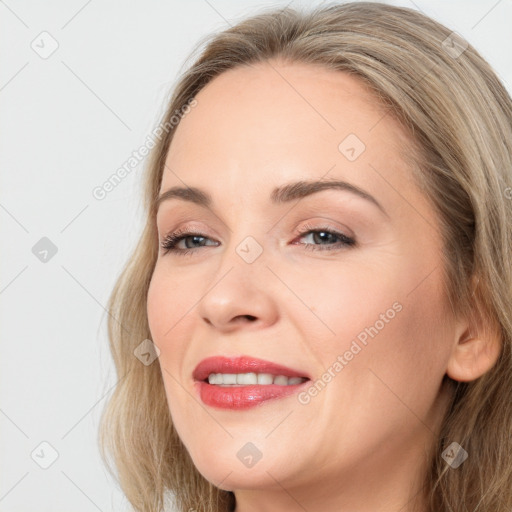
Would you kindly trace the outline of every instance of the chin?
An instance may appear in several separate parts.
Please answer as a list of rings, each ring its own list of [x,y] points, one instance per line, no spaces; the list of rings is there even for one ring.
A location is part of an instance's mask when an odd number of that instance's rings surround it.
[[[224,453],[217,450],[210,450],[205,458],[204,452],[198,457],[192,457],[195,466],[202,476],[214,485],[222,490],[231,491],[238,489],[262,489],[276,485],[275,480],[280,481],[286,478],[286,475],[282,474],[282,465],[277,462],[274,454],[267,459],[263,456],[255,463],[255,459],[245,458],[245,464],[237,456],[238,449],[227,449]],[[246,456],[245,452],[241,452],[240,456],[243,461]],[[250,450],[249,446],[246,451]]]

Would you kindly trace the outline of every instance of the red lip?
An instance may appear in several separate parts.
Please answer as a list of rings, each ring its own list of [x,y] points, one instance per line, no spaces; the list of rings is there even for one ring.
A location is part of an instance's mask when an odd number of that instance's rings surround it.
[[[193,378],[198,381],[205,381],[211,373],[268,373],[274,375],[281,375],[289,377],[303,377],[309,379],[311,378],[304,372],[292,369],[272,362],[246,356],[232,357],[216,356],[204,359],[198,364],[193,372]]]
[[[297,392],[311,383],[311,378],[303,372],[267,361],[246,356],[238,357],[210,357],[200,362],[193,372],[193,376],[195,380],[195,387],[199,397],[206,405],[222,409],[241,410],[257,406],[273,399],[283,398]],[[281,375],[289,377],[302,377],[308,379],[300,384],[292,385],[280,385],[272,384],[266,385],[224,386],[212,385],[208,383],[208,376],[212,373],[268,373],[272,375]]]

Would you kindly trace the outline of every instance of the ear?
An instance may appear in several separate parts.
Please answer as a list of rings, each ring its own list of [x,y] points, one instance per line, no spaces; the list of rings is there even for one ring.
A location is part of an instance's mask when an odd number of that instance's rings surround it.
[[[492,321],[483,312],[481,296],[477,291],[478,281],[473,290],[473,305],[472,310],[468,316],[457,321],[453,350],[448,363],[446,372],[449,377],[456,381],[467,382],[475,380],[492,368],[499,358],[502,346],[501,332],[496,321]]]

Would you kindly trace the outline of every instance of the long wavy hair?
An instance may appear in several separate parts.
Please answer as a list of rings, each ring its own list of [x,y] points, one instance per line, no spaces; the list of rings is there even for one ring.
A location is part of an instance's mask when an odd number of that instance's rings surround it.
[[[172,424],[159,364],[143,365],[133,352],[142,341],[151,338],[147,316],[147,294],[158,252],[155,202],[160,189],[165,159],[177,125],[176,116],[215,77],[235,67],[276,60],[321,65],[330,70],[349,73],[368,85],[387,112],[407,128],[415,145],[406,155],[415,178],[439,215],[444,246],[445,285],[454,311],[481,314],[499,333],[501,344],[499,359],[489,371],[471,382],[453,382],[453,392],[431,458],[425,486],[429,512],[512,511],[512,100],[503,84],[482,56],[450,29],[414,10],[372,2],[357,2],[316,7],[302,12],[288,7],[262,11],[221,32],[202,39],[191,54],[195,60],[181,75],[169,101],[161,123],[168,128],[148,157],[144,186],[145,228],[116,283],[109,301],[108,333],[111,352],[119,381],[101,415],[99,442],[101,457],[134,509],[140,512],[165,510],[168,502],[179,511],[227,512],[235,510],[235,493],[217,488],[198,472]],[[470,456],[457,470],[450,467],[440,455],[453,440],[461,444]]]

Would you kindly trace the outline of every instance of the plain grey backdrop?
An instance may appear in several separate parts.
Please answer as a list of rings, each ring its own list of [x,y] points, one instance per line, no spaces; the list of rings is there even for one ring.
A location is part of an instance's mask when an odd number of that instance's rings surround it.
[[[117,187],[98,200],[93,193],[140,147],[157,124],[167,97],[194,46],[206,34],[226,28],[244,16],[273,5],[303,7],[323,2],[208,0],[175,1],[55,0],[51,2],[0,0],[0,50],[1,152],[0,216],[3,241],[0,277],[1,373],[0,438],[1,447],[0,512],[69,511],[83,512],[128,510],[126,500],[101,463],[97,447],[97,431],[100,414],[117,381],[107,344],[105,305],[115,281],[142,227],[140,179],[144,162],[135,167]],[[406,0],[390,3],[418,9],[459,33],[482,53],[512,91],[512,0],[446,1]]]

